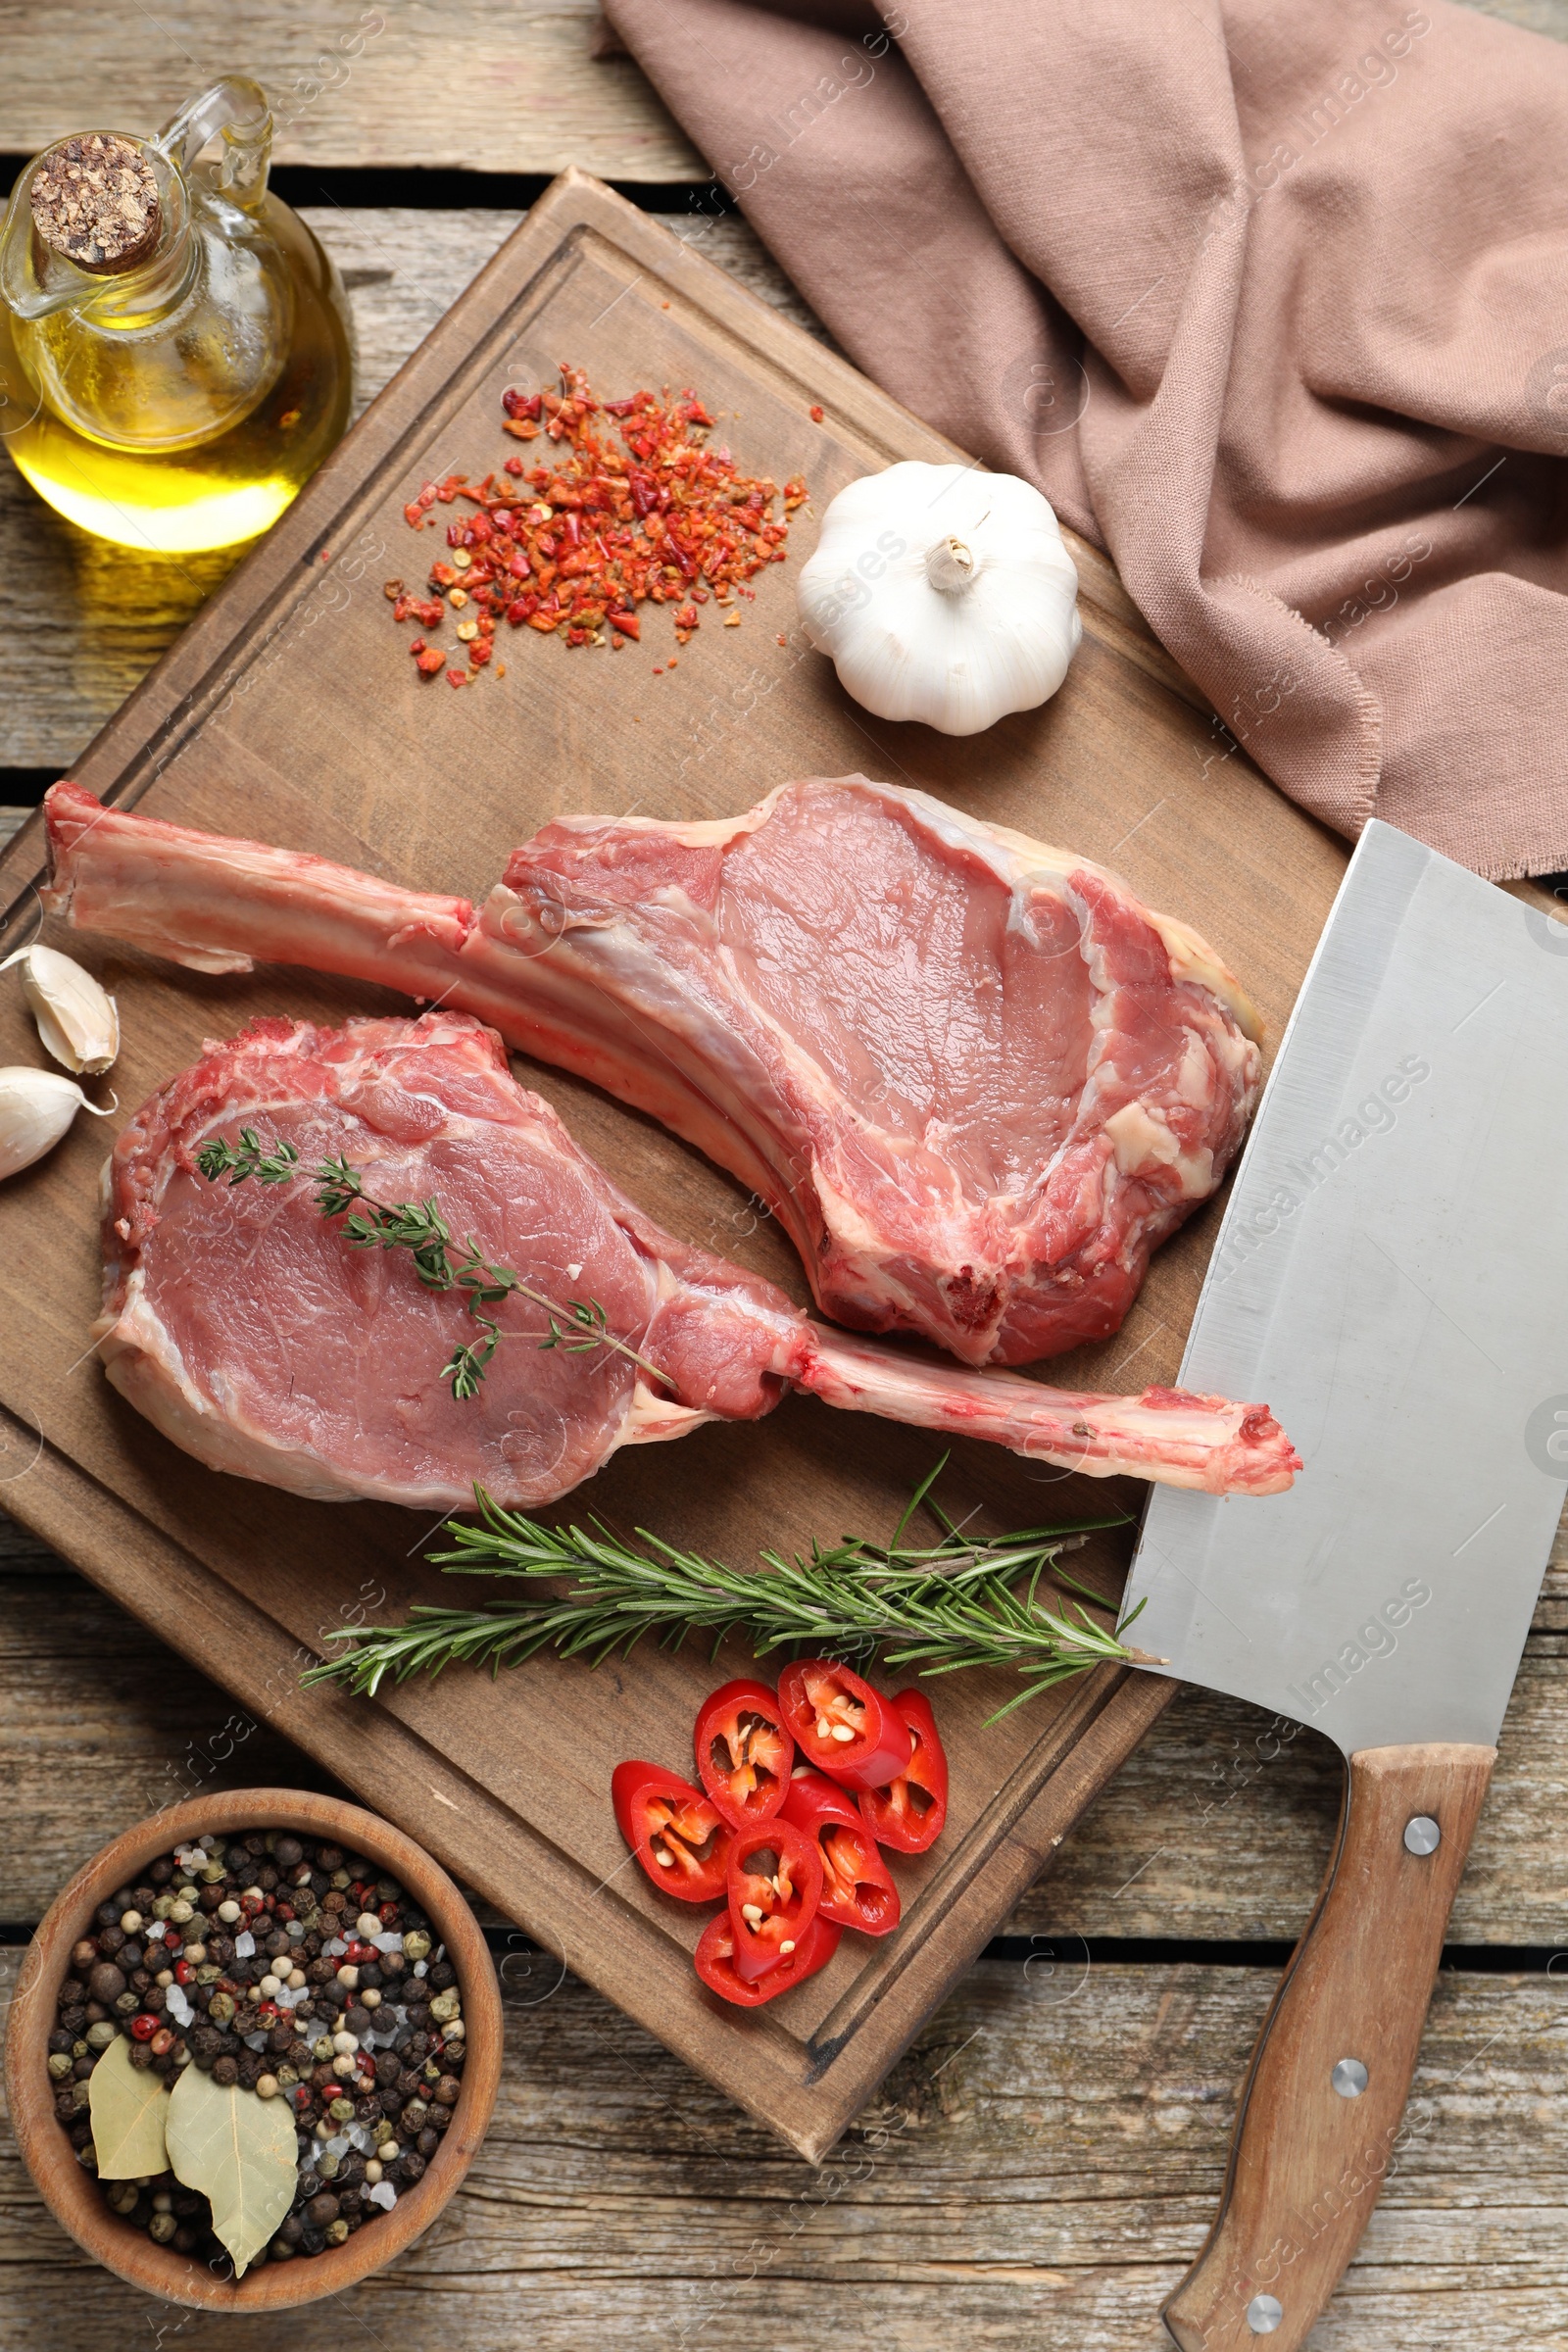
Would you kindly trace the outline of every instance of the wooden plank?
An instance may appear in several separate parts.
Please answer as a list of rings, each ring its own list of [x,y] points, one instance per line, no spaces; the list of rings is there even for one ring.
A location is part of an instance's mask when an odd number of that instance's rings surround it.
[[[267,1723],[236,1740],[233,1700],[110,1600],[68,1571],[38,1566],[50,1556],[8,1523],[0,1522],[0,1570],[8,1570],[0,1618],[0,1785],[7,1787],[10,1829],[0,1860],[0,1919],[36,1920],[74,1868],[141,1813],[188,1788],[228,1788],[275,1778],[280,1785],[330,1786],[330,1778]],[[1074,1966],[1084,1938],[1291,1939],[1301,1926],[1322,1875],[1338,1817],[1341,1765],[1327,1742],[1238,1702],[1187,1688],[1122,1768],[999,1930],[1006,1936],[1039,1937],[1039,1965]],[[1563,1797],[1568,1786],[1568,1642],[1548,1633],[1529,1642],[1503,1732],[1497,1772],[1452,1918],[1451,1941],[1553,1946],[1562,1936]]]
[[[153,559],[96,540],[53,513],[10,464],[0,464],[0,766],[52,767],[64,773],[240,560],[231,550],[178,559]],[[303,214],[343,272],[358,342],[357,414],[377,394],[524,216],[505,211],[347,210],[319,205]],[[737,218],[679,218],[679,233],[695,237],[701,253],[784,316],[824,340],[824,332],[745,222]]]
[[[509,678],[434,695],[400,658],[375,583],[412,554],[401,508],[423,474],[494,446],[500,386],[571,356],[599,381],[693,381],[729,416],[744,455],[778,478],[807,471],[819,500],[871,466],[949,449],[838,360],[607,190],[570,178],[546,199],[76,769],[84,783],[211,828],[243,827],[443,889],[495,875],[517,834],[566,809],[638,804],[660,814],[726,814],[782,776],[872,764],[1004,822],[1119,862],[1135,888],[1197,922],[1241,970],[1278,1035],[1344,863],[1344,849],[1238,763],[1208,773],[1205,728],[1113,581],[1086,568],[1084,648],[1062,694],[973,745],[862,723],[790,621],[789,582],[768,576],[741,630],[713,632],[650,701],[649,646],[614,661],[519,639]],[[641,1749],[682,1757],[705,1670],[694,1659],[636,1659],[587,1700],[576,1669],[540,1659],[500,1686],[467,1674],[399,1690],[345,1716],[341,1701],[294,1693],[275,1718],[348,1778],[377,1777],[387,1809],[559,1949],[566,1911],[581,1971],[644,2012],[805,2145],[837,2126],[1033,1875],[1103,1776],[1169,1688],[1102,1674],[983,1730],[1006,1684],[976,1677],[943,1702],[956,1799],[945,1849],[910,1866],[905,1929],[869,1957],[849,1948],[766,2023],[712,2016],[688,1967],[694,1929],[626,1873],[602,1792],[615,1757]],[[263,1669],[373,1588],[395,1609],[432,1586],[402,1513],[321,1507],[194,1470],[119,1406],[81,1357],[93,1301],[97,1141],[81,1134],[0,1196],[14,1343],[1,1374],[17,1443],[42,1429],[41,1466],[7,1500],[244,1698]],[[706,1430],[677,1448],[634,1448],[595,1481],[594,1504],[613,1520],[740,1558],[833,1528],[888,1525],[932,1454],[929,1439],[791,1401],[756,1431]],[[130,1102],[254,1006],[330,1014],[365,1006],[366,993],[287,974],[207,983],[73,940],[114,978],[126,1034],[116,1085]],[[675,1231],[722,1242],[804,1296],[799,1268],[775,1232],[737,1233],[735,1187],[586,1086],[541,1078],[587,1148]],[[1171,1377],[1200,1279],[1211,1213],[1165,1250],[1125,1331],[1064,1366],[1084,1386]],[[1016,1458],[967,1445],[956,1453],[954,1503],[1037,1522],[1041,1484]],[[24,833],[7,862],[28,907],[33,855]],[[427,1791],[456,1776],[466,1819],[455,1825]],[[464,774],[461,814],[418,779]],[[1049,1485],[1070,1515],[1106,1497]],[[24,1016],[0,1004],[0,1046]],[[472,1867],[478,1817],[489,1867]]]
[[[609,178],[661,182],[707,179],[707,169],[630,58],[593,56],[600,16],[594,0],[446,0],[438,9],[415,0],[383,0],[372,10],[348,0],[306,13],[282,0],[248,0],[242,26],[213,0],[174,0],[152,11],[85,0],[41,10],[16,0],[1,12],[7,71],[0,105],[0,153],[28,155],[70,130],[113,126],[147,135],[212,81],[238,70],[262,80],[273,104],[277,162],[337,168],[390,166],[551,174],[573,164]]]
[[[796,2161],[575,1981],[521,1955],[502,1962],[510,2054],[494,2123],[465,2187],[437,2228],[389,2272],[288,2322],[294,2352],[333,2352],[345,2341],[480,2352],[524,2340],[544,2352],[630,2340],[703,2349],[756,2338],[833,2345],[836,2352],[929,2352],[940,2341],[991,2352],[1154,2352],[1158,2305],[1199,2246],[1219,2187],[1236,2088],[1274,1982],[1260,1970],[1100,1967],[1069,1978],[984,1962],[923,2032],[877,2103],[818,2173]],[[1568,2296],[1568,1984],[1545,1978],[1441,1978],[1396,2168],[1352,2268],[1312,2338],[1313,2352],[1562,2350]],[[71,2352],[145,2337],[148,2306],[85,2260],[39,2209],[7,2139],[0,2151],[0,2244],[13,2340]],[[214,2330],[197,2319],[179,2336],[204,2352],[270,2351],[277,2332],[240,2319]]]

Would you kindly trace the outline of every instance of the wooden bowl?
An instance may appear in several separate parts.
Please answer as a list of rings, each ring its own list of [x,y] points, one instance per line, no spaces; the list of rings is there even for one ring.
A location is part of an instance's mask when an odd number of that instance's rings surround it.
[[[24,1960],[9,2015],[4,2076],[12,2125],[25,2164],[54,2216],[89,2255],[127,2282],[171,2302],[217,2313],[271,2312],[339,2293],[395,2258],[426,2229],[458,2188],[488,2126],[498,2086],[502,2050],[502,2011],[495,1972],[481,1932],[454,1883],[432,1859],[398,1830],[356,1806],[305,1791],[260,1788],[195,1798],[168,1809],[119,1838],[79,1870],[49,1909]],[[399,2193],[397,2204],[337,2247],[287,2262],[267,2262],[236,2282],[217,2279],[203,2262],[161,2245],[109,2210],[96,2177],[83,2170],[54,2111],[46,2049],[74,1943],[91,1929],[95,1909],[159,1856],[205,1834],[225,1836],[270,1829],[303,1833],[372,1859],[409,1890],[444,1945],[461,1988],[467,2053],[451,2124],[419,2181]]]

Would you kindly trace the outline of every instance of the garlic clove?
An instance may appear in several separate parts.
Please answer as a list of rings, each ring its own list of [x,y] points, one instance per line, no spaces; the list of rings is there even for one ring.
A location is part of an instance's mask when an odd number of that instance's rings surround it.
[[[0,962],[0,972],[19,962],[23,967],[23,987],[46,1051],[67,1068],[78,1074],[100,1074],[114,1063],[121,1046],[117,1004],[92,975],[67,955],[43,946],[31,945]]]
[[[111,1116],[113,1111],[91,1103],[75,1081],[54,1072],[24,1066],[0,1067],[0,1181],[15,1174],[43,1157],[65,1136],[79,1109],[84,1107],[97,1116]]]

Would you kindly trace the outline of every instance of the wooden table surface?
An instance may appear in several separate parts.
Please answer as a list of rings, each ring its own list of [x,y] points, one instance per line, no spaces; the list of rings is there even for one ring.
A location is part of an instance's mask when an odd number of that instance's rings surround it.
[[[1153,2352],[1159,2303],[1198,2248],[1217,2197],[1238,2084],[1279,1968],[1316,1890],[1338,1811],[1339,1766],[1326,1741],[1236,1703],[1184,1692],[822,2171],[801,2164],[608,2005],[496,1924],[510,2036],[498,2117],[467,2184],[424,2241],[387,2274],[276,2328],[154,2306],[87,2264],[42,2211],[8,2140],[0,2137],[0,2352],[77,2352],[174,2340],[196,2352],[329,2352],[366,2339],[401,2352],[574,2352],[612,2342],[680,2347],[773,2339],[847,2352],[931,2352],[956,2340],[1007,2352]],[[225,68],[255,72],[277,93],[283,185],[343,268],[360,333],[362,399],[376,391],[514,222],[538,176],[577,162],[658,210],[693,214],[710,174],[628,59],[594,57],[594,0],[404,0],[304,13],[279,0],[143,7],[0,0],[0,155],[16,161],[64,131],[96,123],[147,129]],[[1503,1734],[1498,1771],[1457,1906],[1412,2099],[1413,2133],[1344,2286],[1310,2340],[1315,2352],[1568,2351],[1568,1544],[1560,1536]],[[30,1928],[72,1868],[119,1830],[175,1795],[261,1781],[321,1786],[315,1768],[0,1516],[0,1976],[9,1986]],[[222,556],[153,566],[74,532],[0,466],[0,830],[74,758],[226,569]],[[742,220],[714,222],[703,248],[765,299],[815,325]],[[1568,39],[1568,0],[1510,0],[1491,12]],[[0,1497],[27,1465],[0,1458]]]

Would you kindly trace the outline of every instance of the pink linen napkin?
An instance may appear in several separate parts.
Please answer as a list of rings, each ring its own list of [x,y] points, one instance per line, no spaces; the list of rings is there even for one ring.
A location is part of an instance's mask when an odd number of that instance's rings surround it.
[[[611,22],[798,286],[859,367],[984,462],[1035,480],[1068,523],[1106,549],[1151,623],[1250,756],[1298,802],[1350,837],[1374,811],[1494,879],[1568,868],[1568,50],[1443,0],[1029,0],[1010,8],[986,0],[604,0]]]

